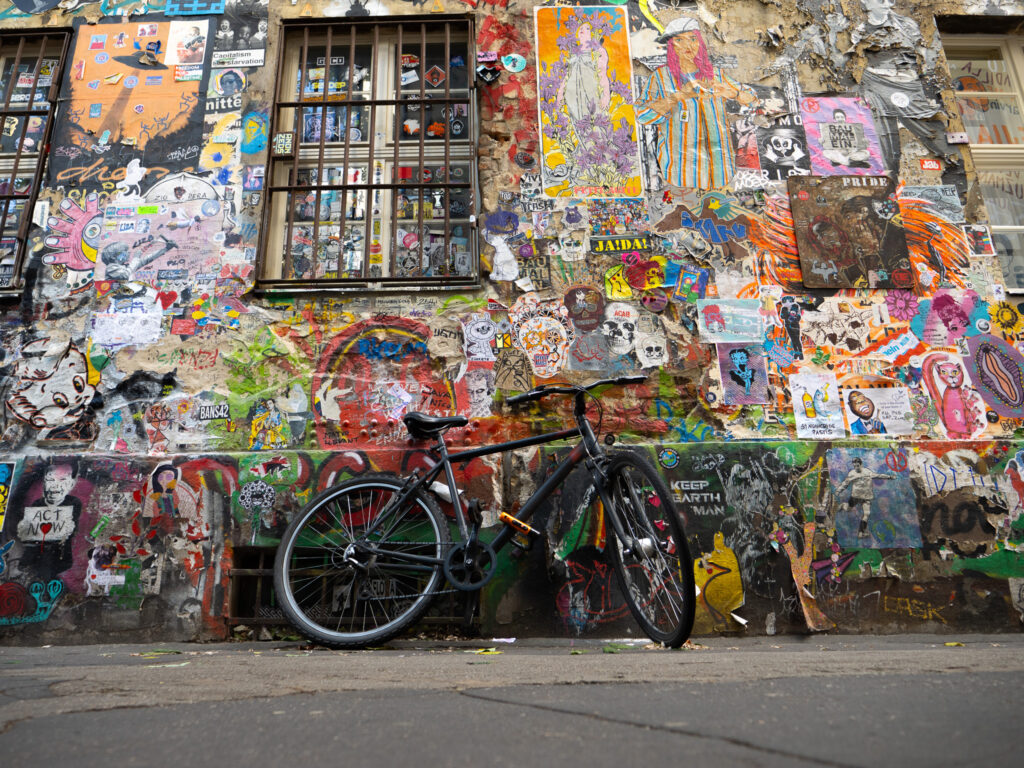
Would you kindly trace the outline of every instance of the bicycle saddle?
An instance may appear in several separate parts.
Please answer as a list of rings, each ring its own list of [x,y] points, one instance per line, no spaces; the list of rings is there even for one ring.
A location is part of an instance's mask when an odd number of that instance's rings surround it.
[[[431,416],[418,412],[411,412],[403,416],[403,421],[412,437],[419,439],[430,439],[452,427],[464,426],[469,422],[465,416],[455,416],[443,417]]]

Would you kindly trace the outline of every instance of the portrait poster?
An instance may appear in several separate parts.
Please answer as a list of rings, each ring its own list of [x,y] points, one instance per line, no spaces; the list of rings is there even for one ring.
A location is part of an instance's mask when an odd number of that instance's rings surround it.
[[[836,503],[835,526],[840,546],[847,548],[875,549],[900,547],[909,548],[921,548],[922,542],[917,512],[918,506],[908,469],[892,469],[886,459],[892,453],[888,450],[843,447],[829,449],[826,454],[830,482]]]
[[[886,177],[858,176],[803,177],[790,177],[788,184],[795,233],[805,286],[815,288],[913,288],[914,282],[904,231],[898,220],[899,207],[895,197],[895,182]]]
[[[827,440],[846,438],[846,432],[839,390],[835,374],[803,373],[797,373],[789,375],[789,383],[796,424],[797,436],[802,439]]]
[[[625,7],[560,7],[536,7],[535,22],[537,39],[538,103],[542,153],[541,172],[543,193],[548,197],[597,198],[640,197],[642,193],[639,151],[630,82],[629,21]]]
[[[226,0],[224,12],[219,21],[214,36],[213,67],[256,67],[264,65],[268,31],[268,3],[260,0]]]
[[[912,411],[909,399],[909,391],[904,387],[888,387],[866,388],[842,387],[841,392],[851,435],[855,437],[879,435],[908,435],[913,433]]]
[[[723,400],[726,405],[741,405],[764,404],[769,403],[767,369],[762,347],[759,343],[724,343],[716,345],[723,390]]]
[[[761,306],[760,301],[755,299],[697,299],[698,328],[700,340],[705,343],[723,343],[747,341],[762,341],[762,320],[760,312]]]
[[[173,171],[193,169],[201,141],[210,47],[207,43],[210,19],[199,18],[186,21],[148,21],[144,23],[125,23],[119,18],[88,24],[78,18],[61,90],[62,118],[53,126],[52,151],[47,164],[48,184],[54,186],[75,181],[77,186],[89,190],[101,189],[104,181],[137,159],[141,168]],[[79,175],[79,169],[90,169],[89,175]]]
[[[812,172],[818,176],[853,175],[878,175],[884,173],[886,169],[869,105],[857,96],[812,96],[801,99],[801,114],[806,137]]]
[[[781,118],[768,127],[757,128],[757,144],[763,181],[782,181],[795,176],[809,175],[811,171],[810,159],[807,149],[807,138],[799,117]]]

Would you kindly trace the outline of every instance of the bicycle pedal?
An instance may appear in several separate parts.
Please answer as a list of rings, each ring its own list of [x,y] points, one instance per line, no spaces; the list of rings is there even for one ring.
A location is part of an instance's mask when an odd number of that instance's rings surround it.
[[[534,539],[528,535],[518,532],[512,536],[509,543],[520,552],[525,553],[530,551],[532,547]]]
[[[506,512],[502,512],[498,515],[500,521],[516,530],[520,534],[530,537],[539,536],[540,532],[535,529],[527,523],[516,518]]]

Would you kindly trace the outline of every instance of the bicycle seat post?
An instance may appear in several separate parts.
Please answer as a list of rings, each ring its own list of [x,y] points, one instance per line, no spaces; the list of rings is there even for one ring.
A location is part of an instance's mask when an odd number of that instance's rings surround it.
[[[470,534],[463,508],[463,504],[460,492],[457,486],[444,437],[444,429],[437,434],[437,442],[436,446],[443,463],[445,476],[451,497],[451,501],[462,539],[468,539]]]

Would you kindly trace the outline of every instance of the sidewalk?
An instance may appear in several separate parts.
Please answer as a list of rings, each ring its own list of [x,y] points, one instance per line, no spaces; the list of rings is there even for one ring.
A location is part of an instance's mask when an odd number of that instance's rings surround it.
[[[0,649],[0,746],[11,765],[42,765],[70,759],[77,766],[179,765],[190,755],[201,765],[227,760],[233,766],[248,754],[253,765],[292,764],[335,757],[339,737],[361,758],[343,765],[502,765],[501,750],[538,764],[635,765],[636,758],[714,760],[717,765],[924,765],[1013,764],[1020,711],[1024,711],[1024,634],[991,635],[795,636],[702,639],[691,648],[672,652],[638,640],[576,641],[532,638],[514,642],[397,640],[383,650],[338,652],[290,643],[115,645]],[[71,734],[71,741],[53,740],[56,733]]]

